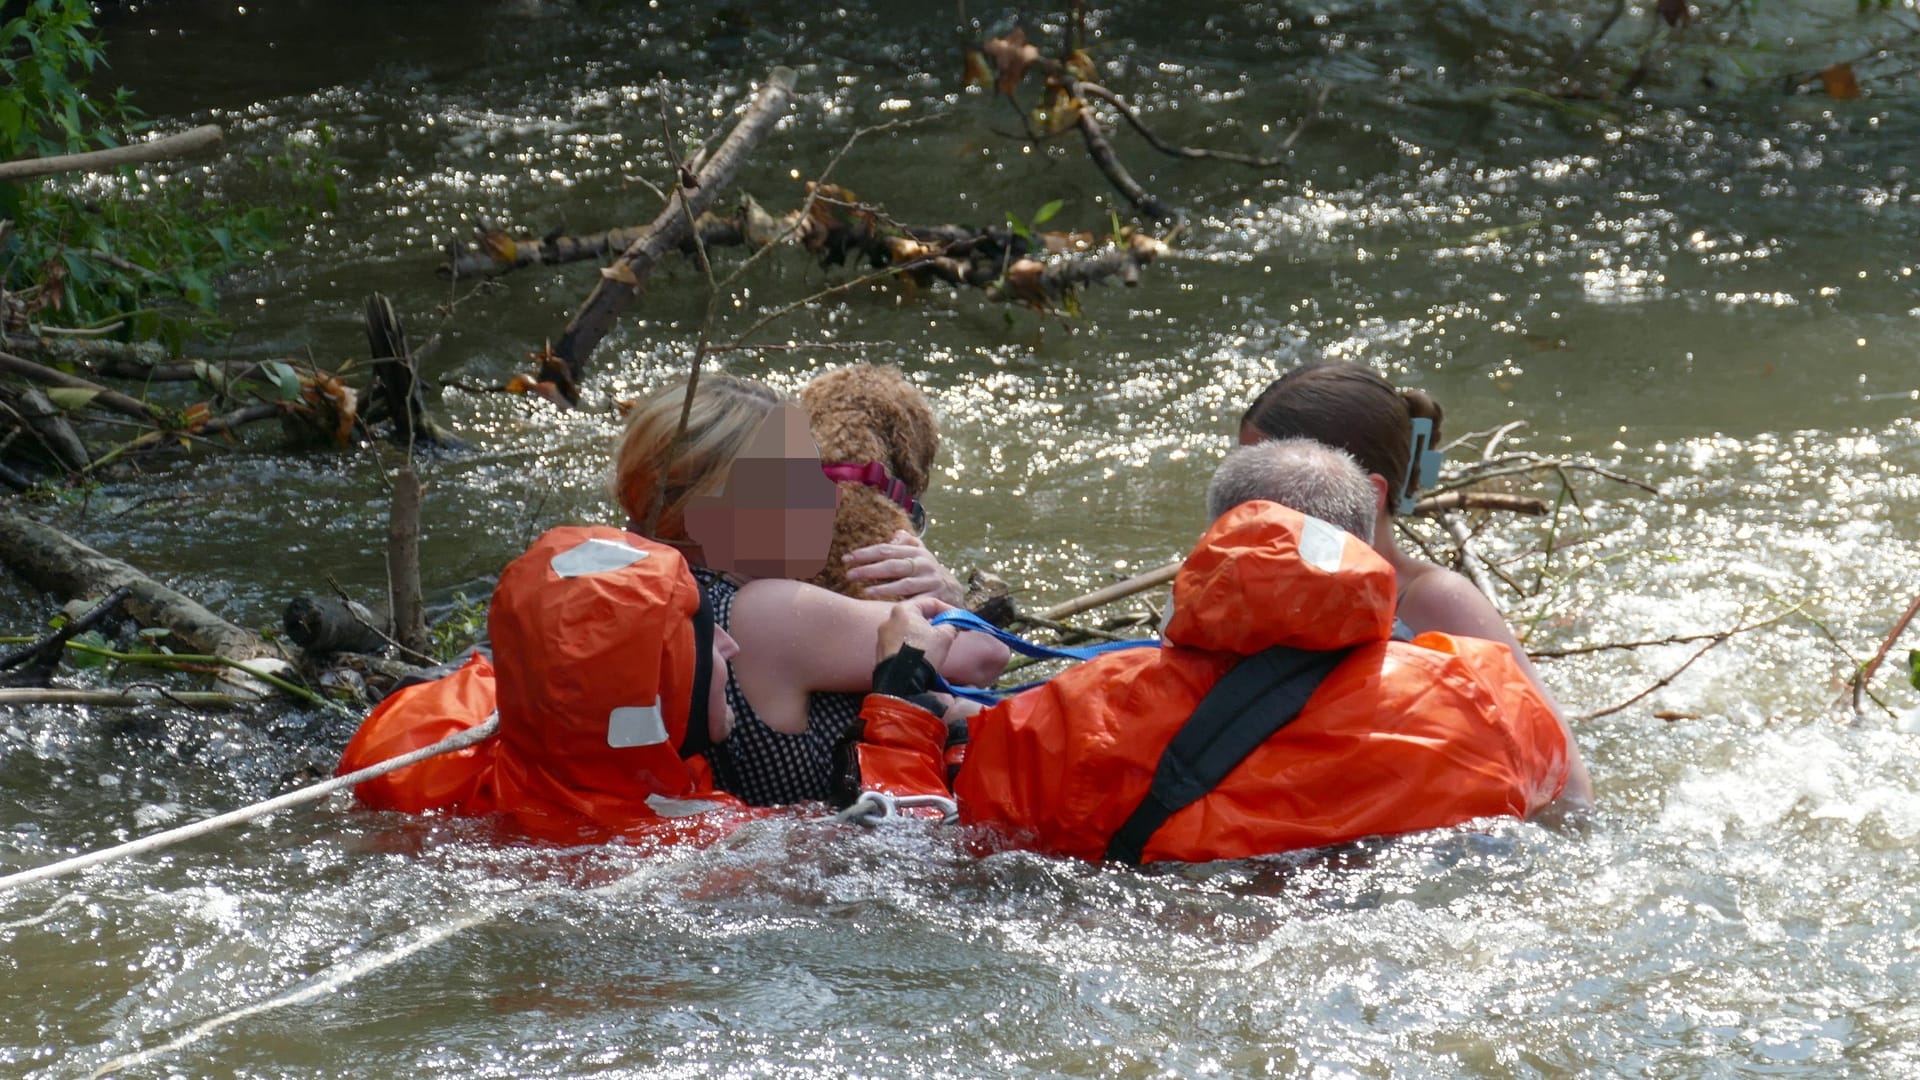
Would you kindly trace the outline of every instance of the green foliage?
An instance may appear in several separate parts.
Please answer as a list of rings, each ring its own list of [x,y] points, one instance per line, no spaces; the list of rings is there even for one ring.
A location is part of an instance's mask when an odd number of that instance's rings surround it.
[[[82,185],[69,175],[0,185],[0,217],[14,224],[0,240],[0,283],[37,323],[93,329],[124,321],[127,337],[162,340],[177,354],[190,335],[212,332],[217,278],[241,259],[268,248],[273,229],[289,215],[312,213],[318,205],[337,206],[336,164],[328,153],[332,133],[322,130],[314,143],[254,163],[293,189],[278,211],[237,207],[203,197],[191,172],[143,181],[128,167],[104,186],[98,179]],[[90,77],[106,65],[87,0],[31,0],[19,15],[0,26],[0,160],[61,155],[116,146],[147,126],[123,89],[102,98],[89,91]]]
[[[1024,221],[1012,211],[1008,211],[1006,215],[1011,230],[1016,236],[1032,242],[1032,229],[1037,228],[1053,218],[1064,205],[1064,200],[1056,199],[1047,203],[1035,211],[1030,222]]]
[[[487,626],[488,599],[484,597],[478,600],[470,598],[464,592],[456,595],[451,609],[431,626],[433,656],[444,663],[459,658],[463,652],[483,637]]]
[[[1920,650],[1909,650],[1907,659],[1910,684],[1916,689],[1920,689]]]

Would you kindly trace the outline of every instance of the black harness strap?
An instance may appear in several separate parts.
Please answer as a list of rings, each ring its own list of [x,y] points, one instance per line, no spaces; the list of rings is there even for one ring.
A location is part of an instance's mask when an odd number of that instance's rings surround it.
[[[1240,660],[1206,695],[1163,752],[1147,795],[1108,843],[1106,859],[1137,866],[1150,837],[1174,814],[1209,793],[1259,746],[1296,717],[1318,686],[1352,650],[1310,651],[1277,646]]]

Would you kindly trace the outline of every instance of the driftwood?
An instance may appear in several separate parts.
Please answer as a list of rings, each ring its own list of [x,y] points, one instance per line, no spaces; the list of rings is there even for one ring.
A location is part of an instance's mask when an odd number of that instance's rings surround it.
[[[1142,270],[1167,250],[1163,242],[1137,232],[1108,247],[1098,246],[1090,234],[1045,233],[1029,240],[1006,229],[977,229],[955,225],[912,225],[891,220],[875,205],[851,201],[837,187],[815,189],[812,209],[802,219],[800,209],[776,219],[747,196],[731,218],[708,213],[699,220],[699,244],[705,248],[789,242],[813,251],[828,265],[854,260],[914,279],[920,286],[940,282],[954,287],[984,289],[992,299],[1044,305],[1061,303],[1081,288],[1114,280],[1130,287],[1139,285]],[[525,267],[595,257],[617,238],[639,234],[644,229],[620,229],[586,236],[550,235],[544,239],[518,241],[491,233],[471,248],[450,250],[440,272],[457,276],[494,275]],[[819,298],[819,294],[781,310],[776,315]],[[849,282],[827,291],[842,291],[858,282]]]
[[[17,160],[0,164],[0,182],[78,171],[104,171],[127,165],[171,160],[196,154],[219,146],[223,131],[216,125],[204,125],[181,133],[141,143],[97,151],[45,158]]]
[[[0,392],[0,403],[5,403],[32,432],[53,461],[68,471],[77,472],[87,468],[91,460],[91,455],[58,408],[37,387],[27,386],[14,393]]]
[[[1172,581],[1185,561],[1178,560],[1049,608],[1040,617],[1045,620],[1055,621],[1147,591]]]
[[[717,150],[696,170],[689,167],[677,181],[667,203],[642,236],[633,241],[612,265],[601,270],[602,278],[566,328],[552,352],[555,382],[567,400],[578,403],[578,383],[588,359],[628,305],[638,296],[657,261],[692,235],[691,223],[728,187],[748,156],[785,111],[795,83],[795,73],[787,67],[775,67],[748,110]]]
[[[0,373],[12,374],[41,385],[85,391],[93,394],[92,403],[133,418],[149,422],[154,421],[162,412],[155,407],[95,383],[5,352],[0,352]]]
[[[37,337],[25,334],[7,334],[4,339],[4,349],[17,355],[68,364],[88,370],[98,377],[125,379],[144,383],[193,381],[202,377],[203,363],[167,363],[166,349],[157,342],[127,342],[87,339]]]
[[[126,612],[144,626],[166,628],[185,651],[211,654],[276,674],[290,668],[275,649],[250,631],[222,619],[188,597],[156,581],[131,565],[103,554],[56,529],[11,512],[0,510],[0,560],[38,587],[67,598],[99,595],[120,587],[128,589]]]
[[[464,444],[434,422],[428,412],[415,358],[408,346],[404,329],[389,300],[377,291],[367,298],[364,317],[371,355],[374,362],[374,388],[392,425],[392,441],[409,450],[421,444],[459,450]]]

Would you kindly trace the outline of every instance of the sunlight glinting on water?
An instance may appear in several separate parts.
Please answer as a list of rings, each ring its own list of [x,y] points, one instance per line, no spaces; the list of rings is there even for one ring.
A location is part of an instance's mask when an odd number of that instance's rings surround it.
[[[1583,830],[1503,821],[1330,853],[1136,873],[998,851],[923,823],[871,831],[799,820],[759,823],[706,853],[501,847],[476,823],[355,813],[342,801],[21,893],[0,914],[0,1068],[50,1078],[138,1059],[137,1074],[478,1076],[1633,1075],[1911,1075],[1918,1067],[1919,716],[1896,648],[1857,720],[1845,686],[1920,581],[1920,431],[1913,419],[1912,189],[1885,151],[1914,136],[1899,99],[1744,98],[1586,118],[1477,92],[1530,78],[1528,43],[1579,13],[1464,2],[1439,38],[1404,4],[1089,9],[1091,51],[1151,124],[1187,142],[1267,152],[1302,131],[1288,174],[1154,158],[1120,123],[1110,133],[1128,165],[1187,215],[1191,230],[1131,288],[1087,290],[1078,320],[1001,307],[969,292],[876,285],[826,299],[758,333],[761,343],[885,343],[827,352],[722,353],[708,365],[793,393],[818,366],[859,358],[900,364],[933,399],[944,429],[928,542],[954,565],[990,567],[1042,605],[1176,557],[1200,529],[1203,488],[1250,396],[1281,370],[1308,359],[1353,359],[1441,400],[1449,439],[1521,419],[1505,450],[1580,457],[1653,485],[1656,495],[1583,471],[1508,480],[1556,511],[1489,522],[1473,542],[1508,582],[1508,620],[1536,650],[1676,640],[1539,661],[1569,715],[1630,707],[1576,724],[1600,785],[1601,810]],[[421,458],[430,600],[483,594],[502,563],[548,523],[616,520],[605,486],[616,403],[683,378],[706,302],[705,274],[671,260],[592,361],[582,411],[490,391],[557,334],[595,280],[590,266],[526,270],[479,289],[432,278],[433,250],[481,225],[584,233],[650,219],[667,166],[660,102],[688,141],[720,131],[771,62],[801,69],[798,101],[736,187],[780,214],[859,127],[928,114],[929,124],[865,137],[834,177],[902,221],[998,225],[1061,197],[1060,228],[1105,230],[1114,197],[1071,139],[1021,146],[1004,103],[955,87],[951,26],[881,7],[777,11],[717,27],[700,7],[534,4],[386,8],[391,37],[341,19],[311,29],[313,78],[286,52],[234,50],[233,72],[115,51],[115,69],[226,126],[231,159],[141,173],[150,189],[262,198],[241,158],[317,144],[323,124],[349,173],[342,205],[231,283],[238,357],[364,358],[358,304],[374,288],[394,296],[416,344],[439,333],[437,411],[473,448]],[[331,574],[352,592],[382,596],[386,494],[374,448],[289,455],[265,437],[235,453],[164,463],[93,493],[76,532],[253,626]],[[217,713],[37,707],[0,713],[0,862],[21,868],[206,816],[326,773],[351,721],[292,709],[256,727]],[[723,302],[713,341],[859,271],[772,252]],[[190,2],[135,14],[190,51],[238,29],[193,21]],[[0,598],[27,629],[51,608],[8,584]],[[236,566],[237,537],[273,554]],[[1713,634],[1779,617],[1703,651]]]

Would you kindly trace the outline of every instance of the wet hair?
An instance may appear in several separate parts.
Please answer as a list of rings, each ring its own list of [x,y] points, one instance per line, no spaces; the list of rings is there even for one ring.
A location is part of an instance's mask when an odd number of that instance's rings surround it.
[[[665,484],[661,512],[652,537],[669,543],[688,540],[683,513],[693,495],[714,494],[723,488],[731,463],[751,439],[765,417],[784,400],[777,392],[759,383],[723,375],[706,375],[700,380],[689,415],[684,445],[672,453],[685,397],[684,383],[670,386],[631,408],[616,454],[611,491],[629,517],[629,528],[639,531],[651,511],[658,485]]]
[[[1251,429],[1267,439],[1308,438],[1348,452],[1368,472],[1382,476],[1389,483],[1388,514],[1394,513],[1401,496],[1417,492],[1418,478],[1409,475],[1413,418],[1426,418],[1433,422],[1432,441],[1439,445],[1442,408],[1422,390],[1398,390],[1371,369],[1350,362],[1303,365],[1274,381],[1256,398],[1241,419],[1242,434]]]
[[[1230,453],[1216,470],[1208,490],[1209,517],[1215,519],[1242,503],[1259,499],[1274,502],[1332,524],[1370,543],[1375,519],[1374,491],[1359,463],[1347,452],[1306,438],[1288,438],[1242,447]]]

